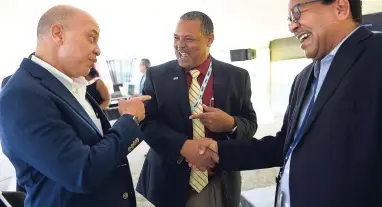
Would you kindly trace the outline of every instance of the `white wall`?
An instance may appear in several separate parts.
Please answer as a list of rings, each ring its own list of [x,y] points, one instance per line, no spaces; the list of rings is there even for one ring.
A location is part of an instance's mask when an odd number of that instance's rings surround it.
[[[230,51],[217,51],[212,50],[211,52],[212,56],[219,60],[242,68],[248,71],[250,76],[252,94],[251,99],[252,103],[257,115],[258,121],[260,124],[264,124],[273,122],[273,114],[270,108],[269,88],[270,82],[270,52],[268,47],[264,47],[260,48],[256,48],[256,57],[254,60],[240,61],[230,62]]]
[[[255,42],[262,42],[263,38],[271,40],[271,36],[280,35],[280,31],[287,31],[286,27],[273,27],[266,30],[267,35],[260,35],[266,31],[259,25],[280,22],[285,25],[284,18],[277,16],[267,19],[267,23],[259,19],[268,13],[263,10],[253,11],[260,7],[266,8],[274,4],[267,1],[239,0],[234,1],[228,0],[194,0],[191,5],[189,1],[183,0],[108,0],[107,2],[90,0],[12,0],[0,0],[0,59],[2,70],[0,70],[0,79],[14,72],[18,67],[23,57],[26,57],[35,50],[37,24],[40,17],[47,9],[58,4],[69,4],[81,8],[93,15],[98,22],[101,29],[100,44],[102,52],[100,59],[115,59],[136,56],[145,56],[152,60],[154,65],[173,58],[172,46],[173,34],[176,24],[180,16],[187,11],[198,10],[204,12],[210,16],[214,23],[215,29],[215,42],[213,47],[224,50],[240,48],[244,48],[248,45],[255,45]],[[280,12],[285,10],[286,2],[282,0],[277,0],[279,7],[272,9]]]
[[[212,18],[215,28],[215,40],[214,47],[218,50],[224,50],[254,47],[277,38],[292,36],[287,28],[288,0],[280,0],[265,1],[257,0],[195,0],[191,2],[186,0],[116,0],[101,1],[87,0],[0,0],[0,60],[1,66],[0,79],[14,72],[23,58],[27,56],[34,51],[36,42],[36,29],[39,18],[49,8],[58,4],[68,4],[78,7],[87,11],[95,17],[101,28],[101,34],[100,45],[104,59],[123,58],[127,56],[145,56],[153,60],[158,59],[158,64],[163,60],[157,56],[168,56],[165,59],[172,55],[172,37],[177,22],[181,14],[193,10],[199,10],[206,13]],[[363,7],[364,13],[379,12],[382,8],[382,0],[363,0]],[[268,8],[272,8],[270,13]]]
[[[280,61],[276,61],[271,63],[271,105],[272,110],[275,115],[284,115],[288,104],[289,96],[291,87],[294,79],[296,75],[304,69],[304,67],[311,63],[311,59],[307,59],[299,59]]]

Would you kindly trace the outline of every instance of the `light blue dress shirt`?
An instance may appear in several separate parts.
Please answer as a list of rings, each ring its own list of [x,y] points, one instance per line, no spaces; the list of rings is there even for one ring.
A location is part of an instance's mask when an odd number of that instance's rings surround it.
[[[328,72],[333,59],[338,50],[345,40],[355,32],[359,27],[358,27],[354,30],[337,45],[329,54],[322,59],[320,63],[320,67],[314,67],[314,74],[315,78],[318,78],[317,88],[316,90],[316,94],[312,94],[314,89],[313,87],[313,83],[310,87],[308,94],[304,97],[304,101],[302,106],[297,128],[295,129],[299,129],[305,116],[309,102],[313,95],[315,100]],[[280,189],[283,196],[283,203],[280,205],[283,207],[291,207],[291,204],[289,188],[290,163],[292,156],[293,152],[292,152],[286,164],[285,163],[284,171],[281,178]],[[294,131],[294,135],[295,137],[298,130]]]

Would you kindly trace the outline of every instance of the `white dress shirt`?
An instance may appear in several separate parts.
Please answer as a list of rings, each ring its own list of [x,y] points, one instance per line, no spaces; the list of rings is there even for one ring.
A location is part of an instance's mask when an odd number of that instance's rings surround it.
[[[100,121],[97,117],[90,103],[86,100],[85,96],[86,92],[86,88],[88,84],[88,81],[83,77],[75,78],[71,78],[66,75],[60,71],[44,61],[33,55],[31,59],[34,62],[44,68],[60,81],[71,93],[81,105],[85,110],[98,129],[102,136],[103,134],[102,126]]]

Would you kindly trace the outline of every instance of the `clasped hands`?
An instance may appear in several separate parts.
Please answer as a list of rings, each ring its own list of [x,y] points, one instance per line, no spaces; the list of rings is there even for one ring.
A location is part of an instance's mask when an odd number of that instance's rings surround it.
[[[200,138],[195,140],[187,140],[182,148],[181,153],[186,159],[190,167],[203,171],[208,170],[210,173],[210,169],[214,168],[219,161],[218,150],[217,142],[209,138]],[[204,113],[190,115],[190,119],[196,119],[200,120],[205,127],[212,132],[231,132],[234,127],[235,123],[233,117],[221,110],[217,108],[209,107],[203,104]]]
[[[217,142],[209,138],[198,138],[200,139],[192,140],[186,140],[181,150],[181,153],[185,158],[188,163],[189,166],[195,169],[202,171],[209,170],[215,167],[216,163],[220,162],[219,161],[218,150]]]

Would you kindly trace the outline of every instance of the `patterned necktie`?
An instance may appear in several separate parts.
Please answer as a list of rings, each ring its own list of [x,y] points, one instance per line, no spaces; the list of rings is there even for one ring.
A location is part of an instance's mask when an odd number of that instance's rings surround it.
[[[207,171],[202,172],[192,169],[191,172],[189,184],[199,193],[208,183],[208,175]],[[191,70],[190,73],[192,77],[192,82],[189,91],[189,97],[191,109],[197,102],[197,101],[200,91],[200,86],[197,79],[200,74],[200,71],[196,70]],[[194,119],[192,120],[193,126],[193,139],[205,138],[205,130],[204,126],[201,122],[200,120]],[[202,100],[195,108],[195,109],[190,113],[195,114],[203,113]]]

